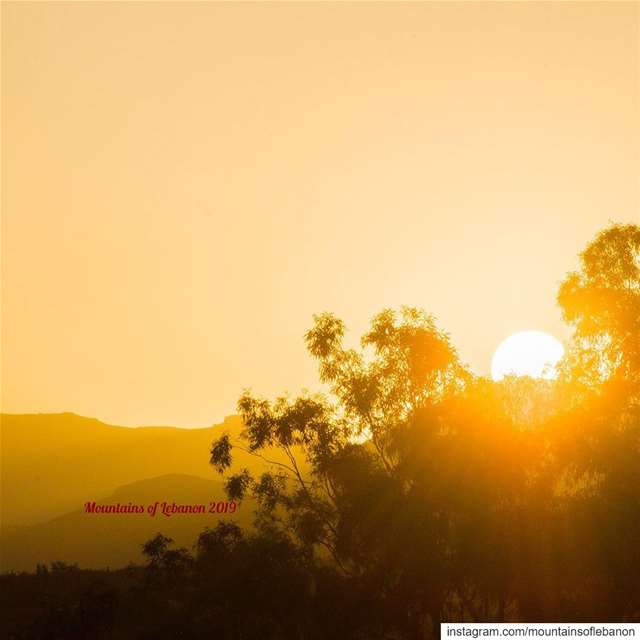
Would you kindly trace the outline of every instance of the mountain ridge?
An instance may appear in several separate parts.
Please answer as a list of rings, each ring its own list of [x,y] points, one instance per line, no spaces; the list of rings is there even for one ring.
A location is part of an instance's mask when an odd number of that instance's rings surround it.
[[[187,426],[165,425],[136,425],[132,426],[118,425],[90,416],[86,416],[70,411],[62,411],[60,412],[40,412],[26,413],[0,412],[0,424],[3,418],[48,418],[55,417],[94,423],[111,428],[127,430],[158,429],[185,430],[194,431],[211,429],[223,425],[229,421],[233,421],[240,418],[235,414],[230,414],[224,417],[222,423],[215,423],[205,426]]]
[[[143,561],[141,550],[142,544],[158,532],[171,537],[177,546],[192,547],[204,527],[214,527],[221,519],[234,521],[243,526],[251,526],[253,503],[248,501],[239,506],[233,515],[206,512],[202,514],[177,514],[167,517],[158,510],[154,516],[145,513],[119,513],[115,514],[87,513],[83,505],[72,511],[55,517],[49,521],[30,525],[4,527],[1,534],[3,552],[0,563],[1,571],[33,571],[37,565],[58,561],[77,563],[84,568],[116,568]],[[111,495],[94,500],[97,505],[132,504],[147,506],[156,502],[173,502],[190,505],[201,504],[207,507],[211,501],[226,501],[222,481],[181,474],[167,474],[155,478],[145,479],[117,488]]]
[[[140,544],[159,531],[174,538],[177,543],[186,546],[193,544],[199,532],[222,517],[179,516],[157,519],[144,516],[84,514],[84,503],[109,501],[132,502],[225,500],[222,477],[209,464],[211,444],[220,435],[228,432],[232,440],[238,440],[244,427],[239,416],[228,416],[223,423],[203,428],[191,429],[176,427],[120,427],[68,412],[53,414],[1,414],[0,531],[3,551],[0,566],[4,570],[34,570],[35,564],[62,560],[90,568],[115,567],[141,561]],[[257,476],[268,468],[268,463],[236,448],[232,472],[247,468]],[[251,523],[252,501],[246,501],[237,515],[244,527]],[[267,455],[271,460],[285,462],[284,453],[272,451]]]
[[[0,414],[0,432],[2,447],[0,452],[1,470],[1,520],[3,525],[34,524],[47,521],[56,515],[69,512],[88,499],[108,495],[118,487],[140,480],[175,473],[210,478],[216,477],[209,463],[210,445],[217,435],[228,432],[237,439],[243,427],[239,416],[228,416],[223,423],[198,429],[159,426],[127,427],[106,424],[97,419],[65,412],[54,414]]]

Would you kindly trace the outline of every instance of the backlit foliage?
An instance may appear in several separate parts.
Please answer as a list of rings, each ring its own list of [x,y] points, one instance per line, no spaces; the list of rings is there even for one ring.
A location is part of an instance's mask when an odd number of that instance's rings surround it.
[[[230,445],[245,447],[259,456],[269,447],[284,452],[286,459],[257,479],[243,471],[244,485],[258,501],[257,526],[280,532],[312,562],[334,567],[346,579],[355,580],[368,598],[389,615],[387,632],[417,638],[442,619],[611,619],[640,617],[640,426],[638,402],[640,296],[639,227],[616,225],[600,233],[581,255],[580,269],[566,277],[557,298],[575,333],[558,382],[509,377],[498,383],[474,375],[461,363],[451,341],[430,316],[416,309],[385,310],[374,318],[358,349],[345,347],[346,326],[332,314],[320,314],[305,337],[308,353],[316,360],[326,394],[267,400],[245,393],[237,404],[246,428],[244,442]],[[212,463],[229,467],[217,452],[214,444]]]

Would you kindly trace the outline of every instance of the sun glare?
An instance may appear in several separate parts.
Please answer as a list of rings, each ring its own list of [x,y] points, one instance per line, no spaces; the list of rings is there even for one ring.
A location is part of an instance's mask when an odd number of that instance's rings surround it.
[[[557,376],[556,366],[564,353],[564,348],[558,340],[549,334],[539,331],[523,331],[514,334],[505,339],[497,348],[492,359],[491,374],[493,380],[498,381],[508,375],[525,376],[536,378],[552,379]]]

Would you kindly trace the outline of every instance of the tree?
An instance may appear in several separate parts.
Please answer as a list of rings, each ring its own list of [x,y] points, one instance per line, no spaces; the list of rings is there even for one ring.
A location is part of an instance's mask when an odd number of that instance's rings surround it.
[[[591,384],[617,377],[638,384],[640,367],[640,226],[630,225],[613,225],[599,233],[580,255],[580,268],[566,277],[559,289],[558,298],[565,320],[575,328],[573,349],[570,354],[567,371],[573,378]]]
[[[599,233],[580,255],[580,269],[568,275],[560,287],[558,299],[565,318],[575,329],[572,344],[562,370],[565,412],[552,425],[554,449],[563,485],[570,488],[574,498],[570,501],[576,548],[598,550],[589,557],[581,557],[584,564],[597,562],[597,570],[592,567],[589,579],[593,591],[604,590],[604,594],[595,600],[610,607],[603,615],[640,610],[637,576],[640,572],[640,316],[640,227],[636,225],[613,225]]]
[[[487,498],[471,504],[493,469],[485,449],[498,441],[464,437],[472,432],[463,400],[474,386],[473,376],[462,366],[448,336],[437,328],[431,315],[406,307],[398,314],[387,309],[375,317],[358,350],[344,347],[345,324],[331,314],[318,315],[306,338],[308,351],[319,363],[320,379],[330,389],[326,395],[304,395],[292,400],[282,396],[272,403],[245,393],[237,404],[246,428],[243,443],[232,443],[226,435],[212,445],[211,462],[220,473],[231,467],[233,446],[239,446],[263,458],[268,447],[283,452],[285,462],[273,462],[272,470],[255,479],[246,469],[226,479],[229,496],[239,500],[249,491],[259,503],[258,524],[280,529],[305,550],[308,558],[330,558],[346,578],[357,580],[371,602],[384,601],[374,610],[407,628],[424,629],[427,618],[438,619],[455,591],[461,597],[468,587],[451,579],[463,573],[461,562],[472,557],[461,546],[473,543],[468,528],[479,530],[478,519]],[[507,490],[514,475],[524,477],[521,466],[507,464],[500,490]],[[391,623],[379,620],[379,629]],[[451,543],[457,534],[460,546]]]
[[[569,276],[558,294],[566,317],[576,328],[575,345],[565,363],[561,383],[511,378],[499,384],[471,374],[461,363],[447,335],[439,329],[430,315],[412,308],[378,313],[357,349],[345,347],[345,324],[330,313],[318,315],[305,338],[308,351],[317,362],[326,393],[277,398],[273,403],[245,392],[237,404],[246,428],[240,443],[223,436],[211,446],[211,462],[221,474],[232,467],[234,447],[263,458],[271,468],[257,478],[246,469],[226,477],[228,497],[239,500],[250,494],[258,501],[257,526],[288,539],[309,567],[332,566],[369,605],[368,637],[393,633],[405,638],[421,637],[440,620],[568,619],[577,612],[633,616],[635,590],[626,578],[622,590],[612,588],[611,577],[628,575],[624,565],[636,568],[639,512],[638,413],[631,399],[638,368],[633,340],[636,324],[637,286],[635,228],[619,228],[600,236],[582,255],[583,270]],[[624,527],[623,551],[613,549],[615,527]],[[608,520],[598,529],[594,522],[606,512]],[[612,273],[599,274],[595,264]]]

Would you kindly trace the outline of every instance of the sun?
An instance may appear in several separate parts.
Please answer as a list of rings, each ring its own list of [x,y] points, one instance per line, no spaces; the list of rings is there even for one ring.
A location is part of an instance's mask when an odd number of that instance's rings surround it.
[[[529,376],[535,378],[552,379],[557,376],[556,366],[564,353],[564,349],[561,343],[555,338],[547,333],[532,330],[519,332],[508,337],[499,345],[494,354],[491,366],[491,375],[494,381],[498,381],[511,374],[518,376]]]

